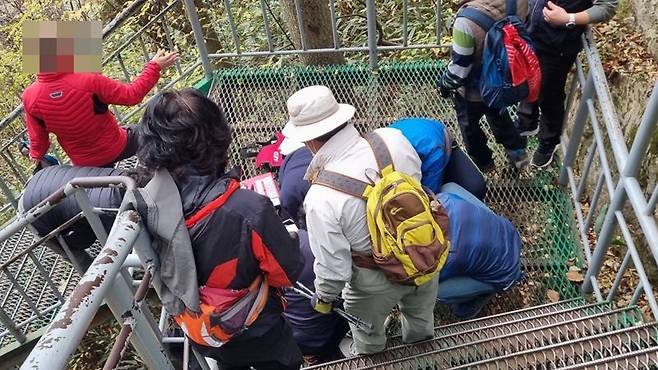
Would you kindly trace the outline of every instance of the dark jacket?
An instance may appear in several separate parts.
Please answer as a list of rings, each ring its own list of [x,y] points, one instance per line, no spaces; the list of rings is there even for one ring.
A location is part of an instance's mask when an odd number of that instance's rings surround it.
[[[280,194],[279,196],[282,208],[295,222],[298,221],[298,214],[303,203],[305,196],[311,184],[306,180],[304,180],[304,175],[313,156],[309,149],[304,147],[294,151],[287,156],[279,172],[280,188]]]
[[[312,307],[308,298],[302,296],[294,292],[287,292],[285,296],[288,303],[288,307],[284,313],[292,328],[294,338],[297,343],[305,349],[313,348],[318,349],[328,344],[332,338],[335,330],[341,323],[343,319],[334,313],[327,315],[316,312]],[[315,276],[313,269],[314,257],[311,250],[307,232],[304,230],[299,230],[299,245],[301,253],[304,259],[304,267],[298,281],[314,291]]]
[[[303,267],[297,240],[290,237],[275,211],[269,198],[248,190],[237,189],[224,205],[196,223],[189,231],[193,250],[199,287],[205,285],[218,288],[242,289],[247,288],[258,275],[263,275],[271,287],[268,302],[259,317],[247,331],[227,344],[226,348],[237,346],[241,342],[261,336],[280,323],[283,307],[277,288],[291,286],[299,275]],[[183,212],[186,219],[195,214],[198,210],[224,193],[229,183],[233,178],[229,175],[217,179],[207,176],[189,176],[183,181],[177,181],[183,206]]]
[[[335,331],[342,323],[343,319],[334,314],[326,315],[318,313],[312,308],[309,299],[289,290],[285,295],[288,305],[284,314],[291,326],[295,340],[300,346],[304,350],[313,352],[330,344]],[[281,207],[297,222],[303,202],[310,185],[304,177],[307,168],[312,159],[312,153],[307,148],[303,147],[289,154],[279,172]],[[315,276],[313,271],[314,257],[310,247],[307,231],[302,229],[299,233],[299,247],[304,260],[304,267],[298,281],[313,291]],[[303,220],[299,220],[303,226]]]
[[[564,27],[554,27],[544,20],[542,11],[548,0],[535,0],[530,3],[530,19],[529,31],[534,43],[535,48],[544,53],[562,55],[573,55],[578,53],[582,48],[581,36],[586,31],[586,26],[577,26],[571,29]],[[586,10],[592,6],[592,0],[555,0],[556,5],[564,8],[567,13],[577,13]]]
[[[124,175],[121,170],[110,168],[82,167],[61,166],[50,166],[36,173],[28,183],[21,199],[21,208],[26,212],[51,194],[65,185],[71,180],[78,177],[115,176]],[[44,236],[81,211],[73,196],[65,199],[50,211],[32,223],[39,235]],[[95,242],[96,236],[85,219],[79,221],[71,227],[63,231],[62,235],[71,249],[78,250],[86,249]],[[104,208],[118,208],[121,203],[124,191],[118,188],[95,188],[86,190],[92,206]],[[114,215],[99,215],[107,231],[111,228],[114,219]]]

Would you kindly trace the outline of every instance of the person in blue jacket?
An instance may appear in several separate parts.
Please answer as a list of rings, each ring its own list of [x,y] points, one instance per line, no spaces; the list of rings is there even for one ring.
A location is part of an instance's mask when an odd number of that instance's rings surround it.
[[[436,195],[447,211],[450,225],[450,237],[451,245],[448,257],[440,272],[439,279],[440,285],[437,297],[438,303],[450,305],[454,316],[460,319],[469,319],[477,316],[495,293],[506,291],[524,278],[521,270],[520,259],[522,244],[520,236],[514,225],[507,219],[494,213],[477,198],[455,183],[447,183],[442,188],[442,192]]]
[[[421,159],[422,185],[427,187],[435,193],[439,194],[442,184],[451,182],[456,183],[483,201],[486,194],[486,183],[482,174],[467,154],[461,150],[445,125],[438,120],[427,118],[403,118],[393,122],[389,127],[398,129],[412,145]]]
[[[338,346],[341,340],[349,330],[349,325],[345,320],[336,314],[325,315],[314,310],[308,299],[292,291],[288,291],[284,294],[289,307],[283,312],[293,330],[293,337],[297,343],[307,363],[312,364],[333,360],[341,357]],[[315,276],[313,270],[314,257],[311,251],[307,231],[306,233],[302,204],[310,185],[308,181],[304,179],[305,172],[312,158],[312,154],[305,146],[287,155],[279,173],[281,207],[285,213],[284,218],[289,217],[294,220],[300,229],[298,233],[299,245],[305,265],[297,281],[314,291]]]

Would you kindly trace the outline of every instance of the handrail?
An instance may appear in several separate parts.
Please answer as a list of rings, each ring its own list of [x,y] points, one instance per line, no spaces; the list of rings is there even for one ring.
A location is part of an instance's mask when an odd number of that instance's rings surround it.
[[[621,210],[629,202],[654,259],[658,264],[658,227],[653,212],[658,196],[658,190],[654,190],[651,199],[647,199],[637,179],[639,171],[658,122],[658,80],[655,84],[633,142],[629,151],[624,138],[597,50],[590,31],[583,38],[584,53],[589,68],[585,81],[576,81],[581,88],[572,90],[568,101],[574,101],[575,94],[580,93],[581,99],[576,111],[572,131],[567,144],[559,182],[567,186],[571,192],[582,244],[588,265],[582,288],[583,293],[594,293],[598,300],[612,300],[616,297],[625,274],[632,262],[640,280],[628,305],[636,304],[643,292],[654,317],[658,319],[658,304],[638,250],[638,246],[629,228],[627,217]],[[601,293],[597,278],[606,259],[615,227],[620,229],[627,248],[626,254],[606,298]],[[583,135],[588,119],[594,134],[580,176],[576,179],[576,155],[583,144]],[[593,251],[590,244],[590,239],[592,224],[597,215],[604,188],[607,192],[609,203],[600,232],[596,235]],[[599,163],[598,174],[594,174],[596,185],[590,195],[590,208],[587,215],[580,202],[587,191],[587,182],[592,174],[592,164],[595,160]],[[577,76],[585,76],[583,64],[577,63]],[[607,154],[611,153],[616,168],[614,172]],[[599,125],[599,114],[603,124]]]

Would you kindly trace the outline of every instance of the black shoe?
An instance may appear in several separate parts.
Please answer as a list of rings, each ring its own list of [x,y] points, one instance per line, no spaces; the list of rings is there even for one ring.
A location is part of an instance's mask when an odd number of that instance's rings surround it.
[[[544,168],[548,167],[551,163],[554,157],[554,155],[557,149],[557,146],[544,146],[541,142],[539,146],[534,153],[532,161],[532,165],[539,168]]]
[[[533,136],[537,134],[539,130],[539,127],[538,122],[534,122],[529,124],[525,123],[522,123],[520,119],[517,118],[514,122],[514,126],[521,137]]]
[[[506,149],[506,153],[509,161],[517,170],[521,170],[528,165],[529,161],[528,157],[527,152],[524,148],[515,150]]]
[[[476,165],[482,174],[486,174],[494,171],[496,167],[495,168],[495,164],[493,160],[492,160],[485,165],[481,165],[483,166],[476,164]]]

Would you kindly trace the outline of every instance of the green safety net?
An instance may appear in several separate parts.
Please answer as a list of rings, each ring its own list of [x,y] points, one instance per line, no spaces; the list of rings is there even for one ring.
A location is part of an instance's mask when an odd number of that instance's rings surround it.
[[[452,131],[457,140],[462,142],[451,101],[440,97],[435,85],[445,66],[443,61],[382,64],[375,73],[367,65],[355,64],[321,67],[306,66],[271,68],[243,68],[218,70],[210,95],[225,111],[234,131],[230,158],[233,165],[242,167],[244,177],[250,177],[257,174],[253,161],[240,157],[239,148],[257,140],[265,141],[274,133],[280,131],[287,121],[286,99],[300,88],[321,83],[332,89],[338,101],[352,104],[357,108],[353,122],[363,132],[384,126],[401,117],[431,117],[443,121]],[[557,170],[516,172],[510,169],[506,161],[503,148],[494,142],[490,131],[486,128],[490,147],[494,152],[497,170],[487,175],[489,189],[486,202],[494,211],[509,218],[518,228],[523,240],[523,267],[527,277],[525,282],[494,300],[483,314],[489,314],[546,303],[548,289],[556,291],[562,300],[579,296],[576,286],[565,277],[570,265],[581,263],[575,238],[572,208],[567,192],[554,184]],[[439,307],[437,320],[450,319],[441,315]],[[532,140],[530,149],[537,145]]]

